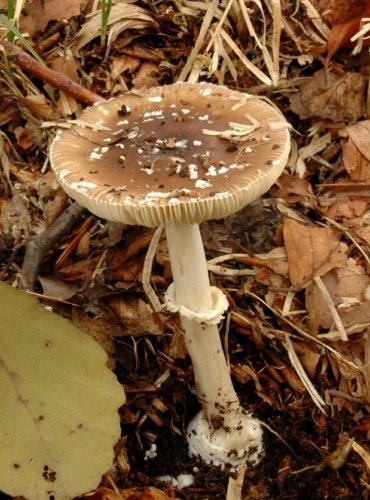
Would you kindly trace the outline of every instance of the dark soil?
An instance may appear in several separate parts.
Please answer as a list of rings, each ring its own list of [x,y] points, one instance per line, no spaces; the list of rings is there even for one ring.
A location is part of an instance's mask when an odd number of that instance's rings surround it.
[[[243,490],[244,500],[283,499],[354,499],[367,498],[367,491],[361,486],[362,466],[355,453],[350,453],[342,467],[338,469],[333,468],[333,453],[337,449],[339,437],[348,431],[360,441],[364,441],[364,433],[353,429],[352,415],[345,410],[329,416],[322,415],[307,395],[299,397],[289,386],[281,389],[282,406],[280,410],[258,399],[251,382],[244,385],[236,383],[240,398],[244,406],[269,427],[264,428],[265,456],[257,467],[246,470]],[[194,474],[194,485],[180,490],[170,490],[177,498],[191,500],[224,499],[229,477],[233,473],[204,463],[200,460],[187,454],[187,444],[184,434],[187,423],[198,410],[198,404],[187,383],[177,378],[178,369],[174,369],[168,382],[156,393],[138,396],[133,405],[133,409],[150,410],[153,399],[158,397],[164,401],[169,409],[162,415],[164,424],[159,427],[148,418],[139,430],[133,426],[123,425],[123,432],[127,437],[126,443],[131,471],[126,481],[135,486],[156,485],[164,490],[164,482],[158,482],[156,478],[167,475],[175,477],[181,474]],[[145,452],[152,445],[145,435],[154,436],[158,455],[152,459],[146,459]],[[138,376],[141,385],[149,384],[147,370],[139,369]],[[184,362],[181,369],[191,382],[191,366]],[[154,381],[157,368],[153,362],[151,375]],[[261,354],[255,352],[251,361],[256,362]],[[173,432],[173,426],[182,431],[182,435]]]

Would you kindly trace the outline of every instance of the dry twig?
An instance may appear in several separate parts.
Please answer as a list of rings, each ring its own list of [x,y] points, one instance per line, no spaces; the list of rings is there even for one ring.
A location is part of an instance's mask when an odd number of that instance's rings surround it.
[[[75,226],[86,211],[87,210],[75,202],[74,202],[62,213],[46,231],[33,238],[28,242],[22,268],[23,279],[25,288],[33,290],[37,275],[44,256],[49,249],[54,245]]]

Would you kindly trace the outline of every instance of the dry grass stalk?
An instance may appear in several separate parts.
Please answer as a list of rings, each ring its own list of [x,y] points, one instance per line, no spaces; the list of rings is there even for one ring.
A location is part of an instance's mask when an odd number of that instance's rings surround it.
[[[345,328],[341,319],[332,300],[332,299],[323,282],[319,276],[315,276],[313,279],[315,283],[318,287],[331,312],[333,320],[337,328],[337,332],[334,332],[334,334],[338,334],[340,339],[343,341],[348,341],[348,337]],[[321,339],[330,336],[329,338],[333,338],[333,331],[331,334],[321,335]]]
[[[310,0],[301,0],[302,5],[304,5],[306,9],[307,13],[308,16],[313,24],[324,40],[327,40],[329,35],[330,30],[329,29],[327,25],[323,22],[322,18],[318,12],[313,6]]]
[[[229,479],[226,500],[241,500],[242,498],[242,490],[246,468],[244,467],[240,467],[237,472],[236,478],[234,479],[231,475]]]
[[[281,28],[281,13],[280,2],[271,0],[269,5],[273,18],[273,28],[271,37],[272,57],[267,48],[266,22],[264,12],[260,2],[255,2],[262,16],[263,22],[263,32],[262,36],[256,33],[247,8],[242,0],[229,0],[223,12],[220,17],[217,1],[210,2],[204,16],[200,32],[193,49],[178,79],[180,81],[187,81],[196,82],[207,60],[211,62],[208,66],[209,77],[215,73],[220,83],[224,83],[224,69],[228,68],[234,80],[237,81],[237,71],[234,61],[229,55],[224,43],[230,48],[236,57],[257,79],[269,86],[279,84],[279,52]],[[248,32],[262,53],[263,60],[270,77],[265,74],[258,66],[249,59],[231,37],[225,28],[230,28],[231,24],[229,17],[233,17],[237,19],[239,30]],[[185,5],[201,8],[198,2],[186,2]],[[216,25],[212,24],[214,19],[219,17]],[[223,66],[220,71],[216,71],[220,66],[220,61]],[[205,47],[202,54],[199,52]],[[208,32],[209,38],[207,43]]]
[[[177,81],[185,81],[191,70],[200,50],[203,45],[208,31],[215,13],[218,6],[218,0],[214,0],[208,4],[208,7],[203,20],[198,37],[190,54],[187,61],[180,74]],[[193,78],[191,83],[195,83]]]
[[[285,338],[285,342],[284,344],[289,356],[290,361],[296,372],[301,381],[302,382],[314,403],[319,409],[322,413],[326,414],[326,413],[323,407],[327,405],[315,388],[306,373],[294,349],[294,347],[288,335],[286,333]]]
[[[228,34],[225,30],[221,30],[221,36],[234,52],[239,59],[247,69],[259,79],[259,80],[268,85],[272,85],[272,80],[268,77],[256,66],[247,58]]]
[[[340,352],[324,342],[308,333],[287,318],[283,316],[280,312],[273,308],[268,305],[267,302],[257,295],[250,291],[245,289],[244,292],[247,295],[253,298],[260,303],[271,312],[292,328],[292,330],[296,332],[301,336],[306,339],[319,345],[329,352],[340,362],[350,367],[356,371],[361,371],[364,367],[350,361],[343,356]]]
[[[142,283],[144,291],[151,304],[152,307],[155,312],[159,312],[163,309],[163,305],[158,298],[153,288],[150,283],[150,278],[153,262],[158,244],[160,240],[163,231],[163,227],[158,227],[154,233],[147,251],[144,263],[143,271],[142,276]]]

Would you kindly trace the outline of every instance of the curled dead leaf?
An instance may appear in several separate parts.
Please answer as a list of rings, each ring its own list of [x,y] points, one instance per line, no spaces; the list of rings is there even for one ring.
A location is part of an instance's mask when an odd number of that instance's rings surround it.
[[[78,15],[81,13],[81,4],[84,3],[83,0],[65,0],[61,3],[60,0],[47,0],[46,2],[43,0],[33,0],[27,3],[27,15],[21,17],[20,23],[21,33],[27,32],[31,37],[36,33],[44,30],[50,21],[62,21]]]
[[[364,120],[345,128],[345,131],[348,135],[348,141],[343,144],[342,153],[343,163],[347,171],[351,178],[357,181],[361,181],[370,182],[370,120]]]
[[[306,286],[314,276],[323,276],[333,268],[342,266],[346,260],[346,246],[340,242],[336,233],[332,229],[317,227],[309,227],[294,220],[287,218],[284,223],[283,230],[284,240],[288,258],[290,280],[293,286]]]
[[[362,331],[370,322],[370,302],[366,297],[366,291],[370,283],[370,278],[362,266],[357,265],[353,259],[348,259],[344,267],[338,268],[332,270],[322,277],[322,282],[330,297],[333,306],[336,307],[338,313],[345,328],[351,332]],[[333,318],[330,306],[315,283],[308,292],[311,296],[310,300],[314,300],[311,309],[308,304],[308,296],[306,296],[306,303],[309,310],[314,309],[317,324],[323,328],[330,329],[333,323]]]
[[[348,72],[341,76],[327,70],[320,70],[314,74],[311,80],[301,85],[298,92],[290,97],[291,110],[299,115],[301,119],[316,117],[330,120],[334,122],[351,121],[355,121],[365,114],[365,104],[366,80],[361,74]]]
[[[351,18],[359,16],[364,7],[366,0],[310,0],[313,5],[323,17],[324,21],[331,25],[339,24],[346,22]]]

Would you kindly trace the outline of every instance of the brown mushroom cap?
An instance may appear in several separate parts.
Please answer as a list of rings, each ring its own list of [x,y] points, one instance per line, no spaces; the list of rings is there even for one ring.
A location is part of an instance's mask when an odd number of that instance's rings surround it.
[[[98,103],[84,111],[81,116],[70,128],[59,131],[51,146],[51,164],[64,190],[73,198],[93,213],[108,220],[151,227],[162,225],[199,223],[205,220],[221,218],[236,212],[268,190],[284,169],[290,149],[288,125],[279,111],[262,99],[212,84],[177,83],[140,92],[131,92],[120,97]]]

